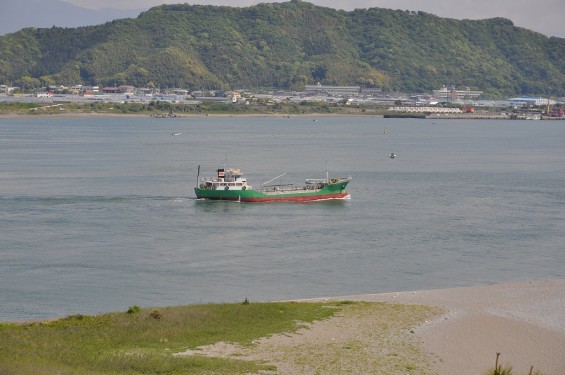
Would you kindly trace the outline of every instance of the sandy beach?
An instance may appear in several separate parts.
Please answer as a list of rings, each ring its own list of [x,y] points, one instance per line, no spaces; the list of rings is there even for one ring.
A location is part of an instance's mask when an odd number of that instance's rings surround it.
[[[392,317],[386,308],[376,307],[359,314],[352,310],[323,321],[319,321],[292,334],[279,334],[257,340],[255,347],[247,348],[222,342],[176,354],[181,355],[201,355],[263,361],[276,365],[278,375],[330,374],[403,374],[482,375],[494,369],[497,353],[501,353],[498,363],[507,369],[511,366],[513,375],[537,374],[550,375],[565,375],[565,280],[558,279],[433,290],[306,299],[298,302],[353,301],[386,302],[401,315]],[[440,307],[435,317],[413,326],[409,316],[393,307],[405,304]],[[409,361],[416,361],[418,368],[404,367]]]
[[[534,372],[538,371],[546,375],[565,375],[565,280],[559,279],[434,290],[367,295],[348,296],[314,300],[332,300],[381,301],[394,303],[434,305],[442,307],[446,312],[436,319],[417,328],[414,333],[419,336],[423,349],[435,357],[434,370],[441,375],[470,375],[483,374],[489,369],[493,369],[497,353],[501,353],[500,362],[503,366],[511,366],[514,374],[528,374],[532,365]]]

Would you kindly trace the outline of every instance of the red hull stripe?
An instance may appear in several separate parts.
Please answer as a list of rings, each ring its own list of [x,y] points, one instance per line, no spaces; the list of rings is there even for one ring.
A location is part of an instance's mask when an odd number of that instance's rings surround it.
[[[271,197],[261,197],[245,198],[241,198],[241,202],[251,202],[255,203],[260,202],[303,202],[320,200],[333,199],[339,199],[347,197],[349,194],[345,192],[343,193],[330,194],[318,195],[294,196],[278,197],[275,196]]]

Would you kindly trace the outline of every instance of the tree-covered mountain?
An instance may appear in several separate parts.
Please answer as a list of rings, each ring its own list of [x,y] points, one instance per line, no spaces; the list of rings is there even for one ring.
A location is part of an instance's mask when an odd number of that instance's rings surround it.
[[[186,4],[158,6],[140,14],[137,19],[123,19],[96,26],[73,28],[26,29],[0,37],[0,82],[52,84],[81,84],[187,87],[195,89],[225,89],[245,87],[279,87],[298,88],[318,82],[330,85],[364,85],[408,92],[428,92],[446,83],[483,90],[493,96],[527,94],[565,95],[565,38],[550,37],[514,26],[510,20],[499,18],[484,20],[458,20],[441,18],[428,13],[381,9],[360,9],[349,12],[316,6],[299,0],[284,3],[270,3],[244,8],[190,5]]]

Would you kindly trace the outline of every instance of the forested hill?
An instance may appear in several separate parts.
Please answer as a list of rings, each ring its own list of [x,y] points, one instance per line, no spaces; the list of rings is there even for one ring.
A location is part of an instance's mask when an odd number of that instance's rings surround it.
[[[407,92],[428,92],[446,83],[482,90],[493,96],[536,94],[565,96],[565,39],[545,36],[513,25],[510,20],[499,18],[484,20],[458,20],[442,18],[423,12],[398,11],[376,8],[355,10],[350,12],[321,7],[297,0],[284,3],[272,3],[243,8],[189,5],[161,5],[141,14],[135,19],[123,19],[96,26],[73,28],[26,29],[0,37],[0,83],[25,84],[81,84],[186,87],[193,89],[225,89],[247,87],[279,87],[298,88],[318,82],[330,85],[363,85]]]

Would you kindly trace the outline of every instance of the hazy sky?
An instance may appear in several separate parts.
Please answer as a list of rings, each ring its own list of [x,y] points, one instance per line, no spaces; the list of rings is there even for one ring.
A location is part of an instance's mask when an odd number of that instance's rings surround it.
[[[357,8],[364,8],[377,7],[407,10],[419,10],[435,14],[439,16],[460,19],[480,19],[498,17],[503,17],[511,19],[515,25],[537,31],[550,36],[565,37],[565,0],[436,0],[312,0],[307,1],[316,5],[339,9],[350,10]],[[259,3],[276,2],[281,1],[237,0],[201,0],[195,1],[177,0],[65,0],[71,3],[92,9],[109,8],[132,9],[144,9],[164,3],[179,3],[238,6],[251,6]]]

